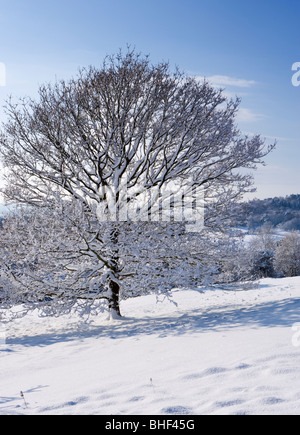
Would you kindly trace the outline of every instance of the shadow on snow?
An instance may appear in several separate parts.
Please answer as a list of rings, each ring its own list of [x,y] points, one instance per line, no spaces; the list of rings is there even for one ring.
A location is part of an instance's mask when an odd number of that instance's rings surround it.
[[[89,338],[96,338],[100,340],[104,338],[119,339],[130,337],[141,339],[145,336],[154,336],[161,338],[172,336],[182,336],[186,334],[204,333],[210,331],[222,331],[239,327],[251,328],[268,327],[290,327],[295,323],[300,321],[300,298],[282,300],[263,303],[254,306],[234,307],[230,306],[224,307],[215,307],[204,309],[199,308],[185,312],[180,312],[164,316],[146,316],[142,318],[133,318],[127,317],[98,325],[88,325],[81,323],[60,330],[54,329],[48,333],[37,335],[12,338],[7,338],[7,345],[40,346],[45,346],[60,342],[64,342]]]

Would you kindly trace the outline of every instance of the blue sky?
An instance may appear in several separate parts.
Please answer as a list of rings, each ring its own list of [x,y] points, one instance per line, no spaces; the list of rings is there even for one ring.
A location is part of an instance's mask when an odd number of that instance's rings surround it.
[[[149,56],[154,63],[164,60],[192,75],[209,78],[215,85],[223,87],[229,96],[240,95],[242,100],[238,122],[242,131],[250,134],[259,133],[270,142],[278,138],[277,148],[266,160],[267,166],[255,172],[255,183],[258,189],[254,197],[284,196],[293,193],[300,193],[300,122],[300,88],[292,85],[292,65],[300,60],[300,34],[299,30],[300,0],[267,0],[261,1],[209,0],[52,0],[0,0],[0,81],[4,65],[6,76],[5,86],[0,86],[0,107],[10,94],[17,97],[25,95],[35,96],[39,84],[61,78],[67,78],[76,75],[79,67],[90,65],[101,65],[104,56],[115,52],[129,44]],[[0,108],[0,120],[5,118]]]

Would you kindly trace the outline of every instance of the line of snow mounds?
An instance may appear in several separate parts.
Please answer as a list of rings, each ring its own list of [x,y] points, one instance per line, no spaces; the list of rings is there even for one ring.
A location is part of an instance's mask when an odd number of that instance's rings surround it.
[[[72,315],[55,319],[41,319],[34,313],[2,330],[2,341],[0,347],[0,414],[52,414],[157,415],[240,414],[300,414],[300,278],[263,279],[256,288],[247,291],[239,289],[229,291],[209,289],[177,290],[173,294],[174,303],[164,300],[156,304],[156,297],[146,296],[124,301],[121,308],[125,319],[109,321],[104,316],[84,323]]]

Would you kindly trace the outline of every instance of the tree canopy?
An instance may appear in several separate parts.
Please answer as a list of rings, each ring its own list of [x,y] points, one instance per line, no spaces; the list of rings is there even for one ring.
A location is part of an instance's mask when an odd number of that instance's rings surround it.
[[[189,242],[196,235],[185,232],[189,217],[182,205],[188,198],[194,211],[200,205],[195,204],[195,192],[200,189],[203,193],[205,212],[205,227],[201,236],[204,241],[207,231],[224,231],[231,213],[231,204],[252,188],[252,177],[242,169],[254,169],[275,145],[267,146],[259,135],[247,137],[240,132],[235,122],[240,101],[226,98],[222,90],[213,88],[208,82],[187,76],[178,70],[172,71],[168,63],[152,65],[148,57],[129,50],[106,58],[102,66],[83,68],[75,79],[40,86],[38,99],[27,98],[15,103],[11,100],[7,103],[6,110],[9,120],[2,128],[0,139],[0,152],[5,170],[6,186],[3,192],[7,201],[25,206],[24,210],[7,223],[6,234],[15,241],[4,240],[6,260],[5,276],[10,282],[7,299],[21,302],[44,301],[55,307],[54,302],[106,300],[111,311],[120,314],[119,303],[121,294],[139,294],[139,289],[152,287],[149,283],[153,278],[155,290],[167,291],[177,284],[176,276],[184,277],[185,266],[193,259],[193,268],[199,270],[207,263],[202,245]],[[178,207],[183,211],[181,221],[173,217]],[[171,208],[167,220],[163,213],[165,207]],[[182,265],[176,272],[171,263]],[[184,247],[191,246],[190,252],[183,253]],[[156,266],[160,270],[155,281]],[[138,218],[133,220],[131,210]]]

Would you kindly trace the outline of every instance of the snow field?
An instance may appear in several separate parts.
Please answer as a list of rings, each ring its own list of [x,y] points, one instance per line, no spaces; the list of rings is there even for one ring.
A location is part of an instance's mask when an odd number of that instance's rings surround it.
[[[300,353],[295,326],[300,320],[300,278],[264,279],[257,288],[248,291],[200,290],[175,290],[172,297],[178,306],[165,300],[156,304],[156,297],[146,296],[124,301],[121,307],[125,319],[109,321],[104,315],[87,324],[71,316],[55,319],[40,319],[35,313],[6,327],[6,344],[0,344],[0,414],[92,414],[117,415],[240,414],[300,414]],[[22,390],[27,406],[20,394]]]

